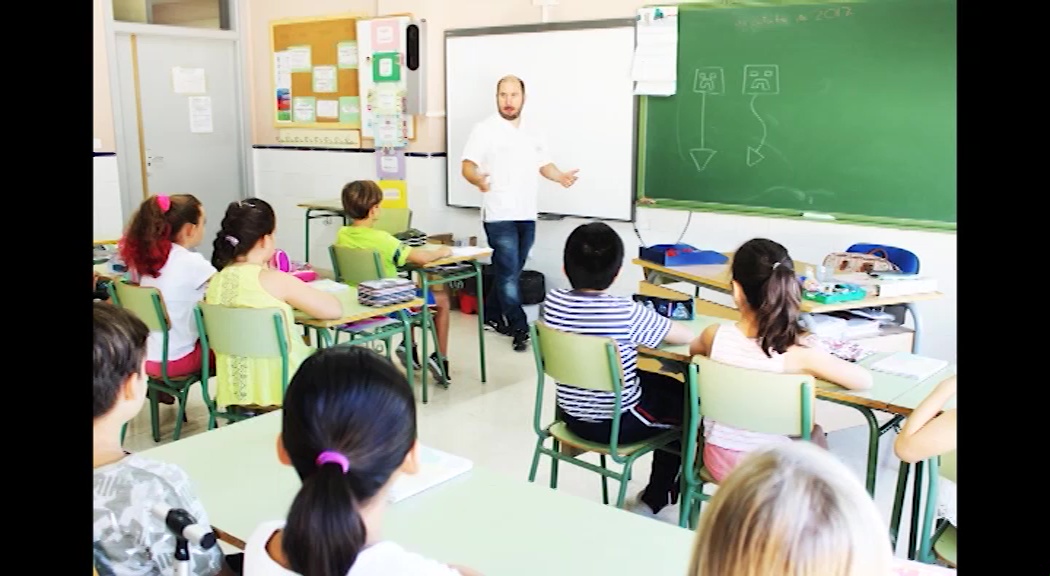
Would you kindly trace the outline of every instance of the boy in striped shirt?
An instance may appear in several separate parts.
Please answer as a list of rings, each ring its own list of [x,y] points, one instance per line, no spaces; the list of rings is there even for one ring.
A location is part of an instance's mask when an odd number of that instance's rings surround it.
[[[577,227],[568,237],[564,250],[564,270],[573,289],[557,289],[549,292],[544,305],[543,320],[548,326],[562,331],[610,338],[616,341],[625,377],[622,393],[622,413],[618,441],[621,445],[641,441],[680,424],[684,405],[682,383],[666,376],[637,370],[637,345],[656,348],[662,343],[685,344],[696,339],[689,329],[628,298],[605,293],[619,274],[624,256],[624,246],[618,234],[604,223],[594,222]],[[582,389],[557,383],[557,403],[562,419],[572,432],[591,442],[609,442],[615,399],[614,393]],[[666,506],[677,502],[680,456],[657,450],[653,454],[653,463],[649,483],[630,507],[637,512],[655,515]]]

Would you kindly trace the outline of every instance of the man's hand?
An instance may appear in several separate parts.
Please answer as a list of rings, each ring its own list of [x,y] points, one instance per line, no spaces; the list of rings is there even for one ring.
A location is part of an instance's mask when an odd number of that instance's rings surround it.
[[[576,182],[578,169],[574,169],[569,171],[560,173],[556,181],[561,184],[564,188],[568,188]]]
[[[486,173],[477,172],[476,175],[477,187],[482,193],[489,192],[488,174]]]

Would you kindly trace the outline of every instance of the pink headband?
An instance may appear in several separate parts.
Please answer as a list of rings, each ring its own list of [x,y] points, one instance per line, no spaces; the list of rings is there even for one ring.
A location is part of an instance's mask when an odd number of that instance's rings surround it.
[[[325,451],[319,454],[315,462],[319,467],[325,464],[334,463],[339,465],[344,475],[349,472],[349,461],[347,457],[339,452],[331,451]]]
[[[156,198],[157,203],[162,211],[162,213],[166,213],[170,208],[170,197],[166,195],[157,195]]]

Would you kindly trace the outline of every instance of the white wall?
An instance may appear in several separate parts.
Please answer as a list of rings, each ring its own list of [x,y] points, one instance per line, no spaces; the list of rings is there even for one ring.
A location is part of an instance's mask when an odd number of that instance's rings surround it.
[[[116,155],[94,155],[93,166],[93,240],[111,240],[119,238],[122,234],[124,221],[119,181],[118,165]]]
[[[694,212],[683,241],[701,248],[728,251],[755,237],[768,237],[786,245],[794,259],[819,263],[828,252],[840,251],[857,242],[876,242],[907,248],[919,255],[923,273],[936,277],[945,298],[919,304],[923,320],[922,353],[956,361],[956,285],[957,251],[955,234],[939,233],[787,219]],[[304,251],[303,222],[305,213],[295,205],[306,200],[338,198],[342,185],[351,180],[375,178],[374,157],[369,153],[263,148],[254,149],[256,194],[272,203],[278,216],[277,241],[292,257],[302,259]],[[483,235],[477,210],[447,208],[445,204],[445,158],[441,156],[409,157],[406,163],[409,203],[413,213],[413,226],[429,233],[451,232],[458,236]],[[535,244],[526,267],[545,273],[549,288],[568,286],[562,271],[562,250],[565,238],[583,220],[539,221]],[[690,213],[672,210],[639,209],[637,226],[646,244],[674,242],[680,234]],[[612,223],[626,246],[625,265],[613,289],[622,294],[632,294],[643,275],[640,268],[629,263],[637,254],[639,243],[629,224]],[[315,219],[311,225],[311,261],[319,267],[330,268],[327,250],[342,222],[334,218],[328,226]],[[705,291],[703,296],[728,304],[723,295]]]

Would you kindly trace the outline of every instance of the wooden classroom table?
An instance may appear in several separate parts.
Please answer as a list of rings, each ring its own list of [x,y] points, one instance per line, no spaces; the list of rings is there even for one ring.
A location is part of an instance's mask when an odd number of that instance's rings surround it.
[[[462,253],[439,259],[422,266],[408,266],[404,268],[410,273],[415,272],[422,291],[422,300],[426,302],[432,286],[446,285],[452,282],[474,280],[476,284],[477,305],[478,347],[481,383],[487,382],[487,368],[485,354],[484,321],[484,293],[481,266],[478,259],[490,257],[493,251],[489,248],[467,247],[451,247],[455,252],[458,248]],[[427,331],[429,324],[432,320],[429,307],[424,306],[422,310],[423,324],[423,336],[421,344],[421,362],[425,364],[428,358]],[[472,266],[467,270],[446,274],[433,274],[435,267],[469,262]],[[423,369],[421,375],[424,398],[426,397],[428,370]],[[449,246],[426,244],[419,249],[432,250]]]
[[[475,465],[473,470],[390,506],[384,521],[384,538],[397,542],[405,548],[443,562],[468,566],[488,576],[514,576],[592,574],[624,574],[685,575],[692,552],[694,533],[688,530],[515,478]],[[218,536],[227,543],[240,548],[260,523],[284,518],[301,484],[293,468],[278,463],[275,443],[281,424],[280,410],[144,451],[141,456],[178,465],[188,474]],[[914,576],[950,575],[953,571],[896,558],[892,574]],[[596,552],[595,543],[609,543]],[[627,537],[632,545],[621,545]]]
[[[633,263],[643,268],[646,280],[653,284],[684,282],[723,293],[731,293],[731,266],[732,252],[726,252],[729,262],[722,264],[683,266],[663,266],[639,258],[633,259]],[[912,352],[917,354],[920,349],[922,323],[916,304],[918,302],[940,298],[943,294],[939,292],[926,293],[887,297],[871,297],[853,301],[825,304],[809,300],[803,299],[800,308],[803,313],[823,313],[863,308],[896,305],[903,305],[911,315],[915,326],[912,343]],[[801,275],[807,268],[817,269],[817,266],[801,261],[794,261],[796,273]]]
[[[304,262],[310,263],[310,221],[313,219],[333,217],[338,217],[342,219],[344,226],[349,224],[344,212],[342,204],[340,199],[327,199],[323,200],[314,200],[298,204],[297,207],[305,209],[305,229]]]

